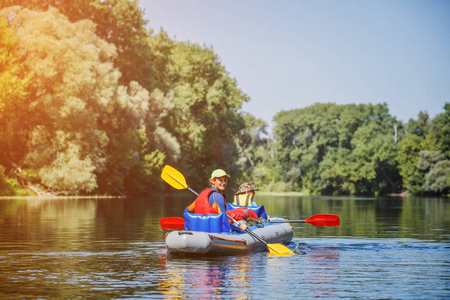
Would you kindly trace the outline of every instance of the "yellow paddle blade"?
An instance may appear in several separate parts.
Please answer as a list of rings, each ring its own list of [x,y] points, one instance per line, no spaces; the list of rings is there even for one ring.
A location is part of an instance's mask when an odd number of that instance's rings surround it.
[[[166,165],[163,169],[162,173],[161,174],[161,178],[173,187],[177,189],[187,189],[188,187],[184,177],[179,171],[172,167],[168,165]]]
[[[270,254],[286,255],[295,254],[295,253],[285,246],[281,244],[267,244],[266,246],[268,247]]]

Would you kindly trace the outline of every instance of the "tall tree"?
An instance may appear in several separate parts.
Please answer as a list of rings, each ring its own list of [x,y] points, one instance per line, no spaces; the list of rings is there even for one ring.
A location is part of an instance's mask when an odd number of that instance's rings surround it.
[[[139,141],[134,132],[143,127],[142,119],[149,111],[149,93],[136,83],[131,83],[128,88],[119,84],[120,73],[114,66],[113,61],[117,54],[115,46],[104,41],[95,34],[95,25],[87,20],[72,23],[55,9],[51,8],[45,12],[38,12],[18,7],[12,7],[1,10],[0,17],[7,18],[15,29],[18,40],[18,55],[26,70],[33,74],[33,80],[28,87],[29,101],[27,105],[30,127],[28,143],[28,152],[24,161],[25,166],[39,171],[42,184],[57,191],[66,191],[71,193],[90,192],[98,188],[97,175],[114,171],[107,168],[113,149],[124,154],[129,161],[133,160],[133,153],[140,150]],[[117,144],[117,140],[123,140],[124,136],[131,136],[129,143]]]
[[[35,10],[47,10],[51,8],[56,8],[72,22],[88,19],[97,24],[94,28],[96,35],[102,39],[115,45],[118,53],[113,59],[114,64],[120,71],[122,75],[119,80],[121,84],[127,84],[131,81],[136,81],[146,88],[151,90],[154,86],[154,81],[157,76],[152,63],[154,59],[149,50],[148,38],[151,33],[146,28],[148,22],[143,17],[144,13],[138,5],[138,0],[22,0],[5,0],[0,3],[0,8],[8,7],[16,5]]]
[[[250,181],[258,185],[263,185],[266,179],[271,158],[271,149],[272,145],[267,132],[267,124],[262,119],[258,119],[249,113],[244,115],[245,126],[236,138],[239,154],[239,158],[237,162],[239,169],[242,170],[242,175],[238,178],[237,182],[241,182]]]
[[[395,189],[399,179],[395,167],[395,150],[394,125],[398,122],[389,115],[386,104],[370,105],[350,105],[316,104],[307,108],[281,112],[275,116],[276,125],[274,129],[275,145],[275,159],[278,164],[282,180],[291,182],[296,189],[304,189],[314,192],[362,194],[373,194]]]
[[[407,134],[398,144],[397,156],[397,160],[399,167],[399,171],[402,178],[403,183],[403,187],[412,193],[417,193],[421,191],[421,188],[424,182],[424,177],[418,169],[417,166],[420,152],[425,148],[425,143],[422,137],[412,134]]]
[[[204,185],[212,169],[220,167],[232,172],[233,166],[238,156],[235,136],[244,126],[243,118],[239,111],[243,103],[249,98],[238,89],[236,81],[230,77],[220,62],[218,57],[211,49],[186,42],[180,42],[175,44],[170,54],[166,70],[166,77],[169,84],[173,88],[175,103],[173,111],[160,123],[179,141],[183,155],[184,168],[195,183]]]
[[[438,144],[438,148],[446,157],[448,160],[450,157],[450,103],[446,103],[444,106],[444,112],[435,117],[432,121],[431,127],[430,131],[436,138]]]
[[[18,55],[17,40],[13,27],[8,24],[7,18],[0,18],[0,154],[0,165],[6,166],[9,170],[15,164],[20,162],[26,153],[27,146],[28,114],[28,105],[27,100],[29,83],[30,85],[31,74],[25,70],[24,65]]]
[[[428,114],[424,112],[420,112],[418,115],[417,120],[411,119],[408,122],[405,127],[406,133],[401,139],[398,144],[397,155],[398,168],[403,182],[403,188],[414,194],[419,194],[424,192],[425,176],[429,169],[424,169],[419,167],[420,154],[424,151],[430,151],[434,152],[439,150],[438,142],[440,129],[437,129],[429,118]]]

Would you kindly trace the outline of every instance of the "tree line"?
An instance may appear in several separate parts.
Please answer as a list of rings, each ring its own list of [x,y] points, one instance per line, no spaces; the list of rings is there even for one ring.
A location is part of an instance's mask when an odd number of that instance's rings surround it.
[[[448,133],[450,129],[450,104],[445,104],[445,112],[430,121],[427,113],[420,113],[417,120],[411,119],[406,125],[390,115],[386,104],[368,105],[354,105],[317,104],[307,108],[278,113],[275,117],[277,124],[274,130],[275,141],[274,148],[277,174],[281,175],[281,181],[290,184],[291,189],[306,189],[315,193],[338,194],[382,195],[396,193],[406,190],[416,194],[430,194],[447,195],[449,190],[450,176],[449,146]]]
[[[5,0],[0,6],[0,195],[35,194],[93,195],[147,195],[167,187],[159,177],[163,166],[169,163],[184,173],[192,186],[205,187],[211,170],[222,167],[232,174],[234,186],[248,180],[268,191],[296,191],[319,194],[360,194],[375,195],[400,192],[406,189],[413,193],[448,195],[450,184],[449,142],[448,137],[450,108],[447,103],[443,113],[430,120],[426,112],[404,124],[390,115],[386,104],[353,105],[317,104],[306,108],[280,112],[274,116],[275,126],[270,136],[265,122],[242,110],[242,104],[250,100],[230,76],[211,47],[173,40],[162,30],[157,33],[149,28],[137,1],[119,0],[45,0]]]

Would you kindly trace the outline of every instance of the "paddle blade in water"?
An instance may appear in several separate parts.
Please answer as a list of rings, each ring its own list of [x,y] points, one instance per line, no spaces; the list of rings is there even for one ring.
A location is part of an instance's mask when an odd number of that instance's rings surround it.
[[[168,165],[166,165],[163,170],[161,176],[161,178],[173,187],[177,189],[187,189],[188,187],[184,177],[179,171],[172,167]]]
[[[295,254],[295,253],[285,246],[281,244],[266,244],[267,248],[268,247],[270,254],[283,255]]]
[[[165,230],[183,230],[184,228],[184,218],[178,217],[168,217],[166,218],[161,218],[160,221],[161,228]]]
[[[339,216],[330,214],[319,214],[313,216],[309,218],[304,222],[309,223],[315,226],[338,226],[340,225],[340,221]]]

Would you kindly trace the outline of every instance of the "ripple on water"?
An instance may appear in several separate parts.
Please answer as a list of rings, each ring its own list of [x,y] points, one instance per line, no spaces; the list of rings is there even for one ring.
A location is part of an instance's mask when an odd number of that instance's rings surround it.
[[[411,239],[381,239],[322,238],[318,239],[295,239],[289,246],[292,250],[296,249],[302,254],[291,256],[269,255],[265,252],[239,256],[201,257],[171,257],[162,242],[120,244],[113,247],[116,251],[52,252],[13,253],[6,255],[7,261],[0,263],[3,278],[7,277],[10,285],[4,289],[9,289],[10,294],[24,284],[23,294],[33,298],[33,288],[42,287],[40,297],[51,298],[63,293],[72,297],[94,295],[109,298],[143,297],[174,298],[192,297],[215,298],[330,298],[362,298],[366,299],[395,298],[407,299],[444,298],[449,296],[446,287],[450,279],[449,245]]]

